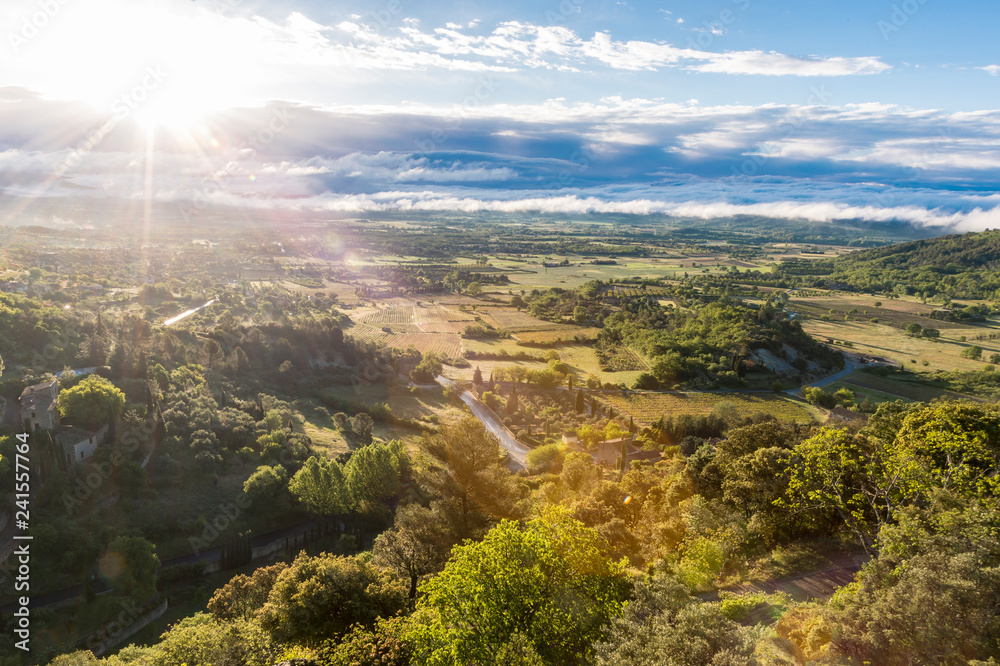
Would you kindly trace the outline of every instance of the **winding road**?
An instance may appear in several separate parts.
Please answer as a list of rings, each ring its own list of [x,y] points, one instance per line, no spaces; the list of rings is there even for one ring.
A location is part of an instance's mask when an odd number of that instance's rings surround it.
[[[514,435],[491,410],[470,391],[466,390],[459,395],[463,402],[468,405],[474,416],[480,420],[489,432],[496,436],[509,455],[508,467],[514,472],[526,469],[526,458],[531,449],[518,441]],[[802,389],[809,387],[821,387],[837,381],[849,375],[861,366],[849,355],[845,353],[845,369],[797,389],[784,392],[790,395],[802,397]],[[441,386],[448,387],[457,385],[455,381],[438,375],[435,379]],[[705,391],[709,393],[734,392],[748,392],[735,390],[726,390],[722,391]],[[643,391],[647,393],[655,393],[655,391]],[[765,394],[771,391],[760,391]]]
[[[489,432],[498,438],[502,446],[509,454],[508,468],[515,472],[526,469],[526,459],[530,449],[520,442],[516,438],[495,414],[470,391],[466,390],[459,395],[463,402],[468,405],[473,415],[480,420]],[[438,383],[446,387],[455,385],[456,381],[439,376],[435,378]]]
[[[529,449],[517,440],[515,436],[510,432],[488,407],[469,391],[463,391],[460,397],[467,404],[474,415],[483,423],[487,430],[498,438],[501,444],[507,451],[510,457],[508,465],[514,472],[526,468],[526,460]]]

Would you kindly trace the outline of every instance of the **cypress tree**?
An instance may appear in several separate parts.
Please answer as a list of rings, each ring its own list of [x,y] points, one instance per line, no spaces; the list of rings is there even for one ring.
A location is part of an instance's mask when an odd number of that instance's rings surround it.
[[[516,391],[516,386],[512,386],[511,391],[508,398],[507,402],[506,409],[508,415],[512,416],[517,413],[519,405],[518,404],[518,399]]]

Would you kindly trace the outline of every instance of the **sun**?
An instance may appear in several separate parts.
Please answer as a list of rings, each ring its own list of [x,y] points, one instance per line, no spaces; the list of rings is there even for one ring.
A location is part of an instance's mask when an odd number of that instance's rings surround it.
[[[146,127],[181,126],[196,122],[209,112],[232,105],[236,95],[249,80],[248,67],[241,61],[252,48],[251,40],[237,31],[236,35],[224,29],[226,18],[192,5],[168,0],[81,0],[63,5],[51,22],[24,50],[18,64],[23,75],[32,80],[35,87],[54,97],[83,100],[119,121],[129,118]]]
[[[144,85],[140,84],[120,97],[118,101],[119,112],[124,113],[127,108],[137,123],[147,129],[153,129],[161,127],[184,128],[200,122],[215,106],[207,95],[191,85],[176,81],[172,82],[168,79],[147,94]]]

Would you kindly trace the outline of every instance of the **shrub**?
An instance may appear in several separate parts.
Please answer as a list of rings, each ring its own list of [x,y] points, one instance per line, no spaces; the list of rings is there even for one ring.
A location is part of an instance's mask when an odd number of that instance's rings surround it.
[[[961,357],[973,360],[979,360],[982,358],[983,350],[979,345],[973,345],[962,350],[960,355]]]
[[[562,449],[560,445],[556,444],[548,444],[530,451],[527,456],[527,461],[529,473],[536,474],[546,472],[550,470],[554,464],[562,458]]]

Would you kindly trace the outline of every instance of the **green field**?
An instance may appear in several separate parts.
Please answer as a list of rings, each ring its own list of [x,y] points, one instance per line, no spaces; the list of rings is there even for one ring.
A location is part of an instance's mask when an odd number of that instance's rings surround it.
[[[896,379],[888,377],[879,377],[875,375],[863,372],[855,372],[844,379],[841,383],[852,390],[869,390],[877,392],[895,399],[901,399],[920,402],[928,402],[939,398],[954,399],[968,399],[977,400],[977,398],[939,388],[931,387],[917,381],[909,381]]]
[[[742,417],[748,417],[758,413],[770,414],[783,421],[809,423],[815,421],[819,412],[805,404],[779,395],[767,394],[721,393],[633,393],[629,394],[609,394],[601,397],[623,413],[630,415],[638,422],[647,426],[662,416],[673,417],[683,414],[709,415],[719,403],[731,403]]]
[[[841,347],[845,351],[885,358],[915,370],[982,370],[984,362],[961,358],[961,351],[974,344],[982,347],[984,360],[994,353],[1000,353],[1000,323],[992,319],[982,323],[941,321],[928,316],[939,307],[910,299],[900,299],[810,291],[811,296],[792,298],[786,309],[801,316],[803,329],[821,341],[832,340],[852,343],[853,347]],[[904,328],[911,324],[940,330],[940,337],[935,340],[907,335]],[[880,307],[875,307],[875,302],[881,302]]]
[[[394,415],[419,420],[425,420],[435,417],[443,424],[459,420],[464,414],[463,407],[446,401],[441,388],[418,388],[414,392],[403,386],[388,387],[382,384],[360,384],[356,387],[327,387],[324,392],[342,401],[349,401],[364,405],[386,403]],[[305,421],[301,426],[304,432],[312,438],[315,446],[326,451],[331,455],[347,451],[350,445],[348,439],[334,427],[332,418],[324,418],[313,413],[304,413]],[[413,446],[423,436],[420,430],[376,421],[373,430],[373,436],[385,440],[400,439]],[[329,408],[331,414],[336,410]]]

